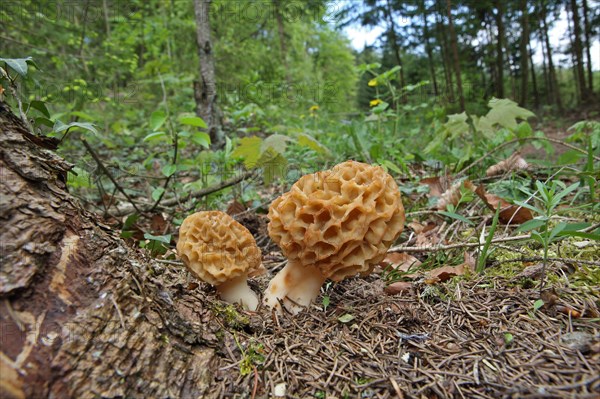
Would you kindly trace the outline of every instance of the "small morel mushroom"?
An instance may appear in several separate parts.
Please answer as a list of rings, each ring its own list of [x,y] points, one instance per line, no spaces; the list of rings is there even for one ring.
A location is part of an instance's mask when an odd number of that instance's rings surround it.
[[[258,297],[250,288],[247,283],[247,275],[261,266],[261,254],[251,233],[242,225],[227,214],[219,211],[203,211],[192,214],[185,219],[180,227],[177,248],[178,254],[192,274],[198,278],[216,287],[221,299],[230,303],[241,303],[246,309],[254,311],[258,306]]]
[[[384,258],[389,248],[402,231],[405,217],[399,189],[393,178],[380,167],[352,161],[348,161],[337,165],[330,170],[303,176],[292,186],[291,190],[278,198],[271,204],[268,216],[270,221],[268,227],[270,237],[279,245],[288,260],[288,264],[270,282],[264,297],[264,304],[281,311],[281,303],[291,314],[296,314],[311,303],[319,294],[320,288],[327,279],[338,281],[357,274],[368,275],[376,264]]]

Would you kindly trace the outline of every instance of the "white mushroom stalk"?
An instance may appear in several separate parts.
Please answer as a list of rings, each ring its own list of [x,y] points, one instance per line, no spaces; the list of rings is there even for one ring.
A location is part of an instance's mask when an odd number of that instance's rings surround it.
[[[233,304],[237,303],[248,310],[254,311],[258,308],[259,300],[255,292],[250,289],[247,280],[247,273],[238,277],[228,280],[223,283],[216,286],[217,291],[221,299],[225,301]]]
[[[263,299],[264,304],[269,307],[281,312],[281,304],[289,312],[294,315],[306,308],[318,297],[320,290],[326,279],[318,268],[314,266],[303,266],[302,263],[290,261],[270,282]]]

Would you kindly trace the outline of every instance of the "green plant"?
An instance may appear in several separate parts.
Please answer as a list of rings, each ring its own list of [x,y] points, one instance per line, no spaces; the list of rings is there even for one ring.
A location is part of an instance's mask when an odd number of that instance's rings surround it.
[[[245,350],[234,335],[236,344],[241,352],[242,353],[242,357],[240,361],[240,374],[243,376],[250,374],[255,368],[263,364],[265,360],[264,351],[264,347],[263,345],[252,340],[250,340]]]
[[[536,181],[535,185],[537,189],[536,193],[527,192],[527,194],[538,199],[540,204],[538,207],[529,204],[525,202],[516,201],[517,205],[527,208],[540,215],[540,216],[524,223],[519,227],[518,231],[530,231],[531,237],[542,245],[543,249],[543,260],[542,275],[540,287],[540,291],[543,289],[547,264],[549,246],[569,225],[564,222],[560,222],[551,227],[550,222],[555,210],[566,196],[576,190],[579,186],[579,182],[573,184],[567,187],[564,183],[558,180],[554,180],[546,184],[540,181]]]

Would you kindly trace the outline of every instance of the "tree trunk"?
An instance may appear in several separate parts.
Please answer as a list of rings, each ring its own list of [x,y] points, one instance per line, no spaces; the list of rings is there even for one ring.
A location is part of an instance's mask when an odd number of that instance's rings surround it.
[[[521,21],[522,27],[522,34],[520,42],[520,69],[521,77],[520,100],[521,105],[525,107],[527,102],[528,86],[528,77],[529,73],[528,68],[529,55],[528,48],[528,44],[530,40],[529,35],[529,16],[527,4],[527,0],[520,0],[520,7],[522,15]]]
[[[285,34],[285,29],[283,16],[281,12],[281,0],[273,0],[274,12],[277,24],[279,40],[280,44],[280,55],[282,64],[285,70],[286,81],[288,85],[292,85],[292,80],[290,72],[289,64],[287,58],[287,50]]]
[[[546,58],[547,51],[545,46],[545,42],[541,25],[540,23],[539,41],[541,45],[542,49],[542,68],[544,83],[544,90],[546,98],[546,102],[549,104],[555,103],[554,102],[551,95],[551,84],[549,76]]]
[[[186,289],[181,280],[187,273],[146,258],[119,239],[119,232],[103,224],[81,207],[77,200],[66,191],[66,173],[72,166],[53,153],[36,145],[38,138],[27,131],[21,120],[12,114],[5,103],[0,102],[0,192],[1,196],[0,209],[0,327],[0,398],[19,398],[179,397],[216,397],[208,388],[218,366],[216,330],[210,322],[211,312],[203,298]]]
[[[451,71],[451,64],[448,47],[447,38],[443,23],[442,24],[443,12],[441,8],[439,12],[436,16],[438,20],[436,25],[438,33],[440,46],[440,50],[442,58],[442,63],[444,74],[446,87],[445,94],[447,94],[449,102],[454,102],[454,91],[452,75]]]
[[[497,50],[496,59],[497,78],[496,87],[496,94],[498,98],[505,98],[504,89],[504,61],[503,59],[505,32],[503,20],[503,14],[504,0],[496,0],[495,4],[496,12],[495,16],[497,28],[498,33],[496,46]]]
[[[533,60],[533,48],[532,50],[530,43],[529,45],[529,49],[528,53],[530,70],[531,74],[532,82],[532,86],[534,97],[534,105],[535,109],[538,109],[540,105],[539,91],[538,89],[537,80],[534,63]]]
[[[422,8],[423,24],[423,31],[425,43],[425,47],[428,59],[429,66],[431,79],[433,84],[434,94],[437,98],[438,93],[438,89],[434,62],[432,49],[430,41],[430,35],[428,25],[427,4],[426,6],[425,0],[421,0],[420,4]]]
[[[585,79],[583,55],[583,47],[581,37],[582,37],[581,24],[577,2],[576,0],[570,0],[573,21],[574,47],[575,57],[577,65],[576,64],[579,85],[580,87],[581,100],[585,102],[588,98],[588,93]]]
[[[588,91],[590,95],[593,94],[593,78],[592,65],[591,50],[592,42],[590,37],[592,31],[591,26],[589,20],[589,10],[587,0],[583,0],[583,7],[584,29],[584,34],[586,45],[585,44],[587,63]]]
[[[400,67],[400,86],[405,87],[404,69],[402,64],[401,51],[400,47],[398,44],[398,39],[395,28],[395,25],[392,14],[392,8],[389,0],[387,0],[384,10],[387,21],[389,25],[390,42],[397,63]]]
[[[546,8],[544,0],[540,0],[540,12],[541,14],[540,19],[542,23],[542,27],[545,45],[547,53],[549,74],[551,86],[551,95],[553,99],[553,103],[557,105],[560,111],[563,108],[560,90],[557,78],[553,60],[552,55],[552,49],[549,38],[547,20],[546,22],[547,14]]]
[[[575,43],[574,30],[572,26],[573,20],[574,18],[572,14],[570,4],[566,4],[565,7],[567,15],[567,19],[568,35],[570,41],[571,49],[570,53],[572,65],[573,78],[575,83],[576,89],[576,94],[575,96],[577,104],[581,104],[583,97],[583,92],[585,89],[581,84],[581,77],[579,69],[579,61],[577,57],[577,52]]]
[[[194,82],[194,90],[196,105],[196,114],[204,120],[208,127],[212,148],[220,148],[224,143],[224,134],[222,131],[222,119],[220,110],[217,103],[217,88],[215,74],[214,57],[211,39],[210,24],[210,5],[212,0],[194,0],[194,4],[196,27],[196,34],[199,62],[200,67],[199,72],[199,81]]]
[[[450,30],[451,45],[453,54],[454,68],[456,76],[457,90],[459,98],[460,108],[461,111],[465,111],[465,101],[463,93],[461,73],[459,57],[458,53],[457,36],[454,27],[452,17],[451,8],[452,10],[451,0],[446,0],[448,21],[449,30]]]

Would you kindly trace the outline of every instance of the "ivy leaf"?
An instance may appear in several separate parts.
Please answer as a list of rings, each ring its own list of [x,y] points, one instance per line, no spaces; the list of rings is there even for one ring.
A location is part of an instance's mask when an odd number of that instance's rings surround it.
[[[195,116],[184,116],[179,118],[179,122],[182,124],[192,126],[203,128],[207,128],[207,124],[206,123],[202,118]]]
[[[155,131],[159,129],[165,122],[167,118],[167,116],[165,112],[161,110],[154,111],[151,115],[149,123],[151,130]]]
[[[534,113],[524,108],[518,106],[517,102],[507,99],[500,99],[494,98],[489,101],[488,105],[491,109],[486,116],[492,125],[496,124],[514,131],[518,128],[517,119],[521,119],[525,120],[536,115]]]
[[[284,153],[288,143],[293,140],[287,136],[279,134],[272,134],[264,140],[261,146],[261,153],[271,148],[275,151],[280,154]]]
[[[467,116],[466,112],[463,112],[459,114],[448,115],[448,122],[445,123],[444,126],[451,136],[451,139],[454,139],[459,136],[469,132],[469,126],[466,122],[467,120]]]
[[[172,164],[168,164],[170,165],[166,165],[162,168],[162,172],[164,176],[169,177],[174,174],[177,168],[177,166]]]
[[[192,141],[197,144],[205,148],[209,148],[211,142],[209,134],[208,134],[204,132],[195,132],[191,137]]]
[[[244,165],[248,168],[252,168],[256,166],[257,162],[261,155],[261,145],[263,140],[260,137],[254,136],[250,137],[246,137],[241,139],[239,144],[231,154],[232,157],[239,157],[243,158]]]
[[[159,131],[157,132],[155,132],[151,133],[144,137],[143,141],[155,141],[164,140],[168,137],[165,132]]]
[[[28,70],[28,63],[32,63],[34,65],[32,57],[28,57],[26,58],[10,59],[4,58],[0,58],[0,62],[4,62],[5,63],[18,74],[22,77],[26,77]]]
[[[50,118],[50,114],[44,102],[42,101],[37,100],[33,100],[32,102],[31,100],[30,106],[35,109],[42,113],[46,118]]]
[[[68,124],[65,124],[59,120],[56,120],[53,129],[54,133],[59,133],[68,130],[72,128],[80,128],[91,132],[96,135],[98,135],[98,131],[96,129],[93,124],[85,122],[72,122]]]
[[[157,201],[160,197],[165,191],[166,190],[162,187],[156,187],[158,188],[154,189],[151,195],[152,199],[155,201]]]

